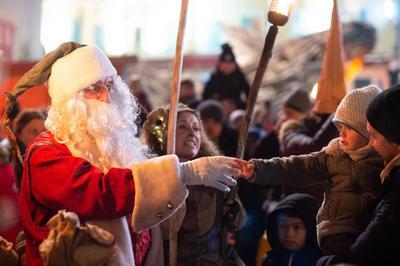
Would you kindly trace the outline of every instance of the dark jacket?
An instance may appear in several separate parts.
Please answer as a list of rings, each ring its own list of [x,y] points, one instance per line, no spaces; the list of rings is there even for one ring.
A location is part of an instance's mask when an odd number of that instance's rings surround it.
[[[234,201],[230,202],[228,194],[217,190],[213,188],[197,185],[188,186],[189,194],[185,202],[186,206],[186,211],[184,218],[177,235],[177,247],[178,251],[177,258],[177,265],[242,265],[233,251],[225,255],[223,250],[224,246],[223,242],[226,236],[223,234],[224,226],[230,227],[229,225],[233,224],[237,225],[236,230],[240,230],[244,224],[246,214],[236,194]],[[168,250],[169,245],[168,241],[164,241],[164,253],[166,265],[169,257]]]
[[[320,259],[317,265],[321,266],[326,265],[332,265],[341,262],[353,263],[362,266],[375,266],[380,265],[391,266],[400,265],[399,259],[400,219],[400,155],[398,155],[384,169],[381,174],[383,181],[383,194],[375,209],[373,216],[367,227],[360,235],[350,249],[348,253],[342,257],[334,256],[327,256]]]
[[[268,240],[272,249],[267,253],[267,257],[263,265],[268,266],[280,266],[289,265],[290,258],[292,255],[292,266],[299,265],[306,266],[315,265],[316,261],[322,256],[322,253],[318,246],[316,238],[316,224],[315,217],[319,206],[314,198],[306,194],[295,193],[287,197],[280,202],[274,211],[270,213],[267,219],[267,223],[266,228]],[[306,229],[306,242],[303,248],[295,252],[285,249],[281,244],[279,240],[277,223],[278,215],[282,213],[289,213],[297,217],[301,218],[305,225]]]
[[[318,151],[324,147],[334,138],[338,137],[338,131],[334,124],[331,122],[333,115],[325,115],[321,116],[311,115],[300,121],[290,120],[284,123],[281,128],[279,133],[280,149],[282,156],[298,155]]]
[[[238,141],[238,132],[224,123],[222,131],[218,139],[217,145],[221,152],[226,156],[230,156],[234,157],[236,156],[236,152]]]
[[[214,99],[218,100],[225,99],[233,99],[238,107],[243,109],[244,103],[241,97],[241,95],[243,92],[247,98],[250,88],[249,84],[246,78],[239,68],[238,66],[237,69],[232,73],[228,75],[224,74],[218,70],[212,74],[211,78],[206,84],[202,96],[203,100],[210,99]]]
[[[320,182],[323,180],[329,180],[329,183],[324,194],[324,201],[317,215],[317,231],[319,240],[328,235],[341,234],[358,234],[363,231],[368,221],[368,217],[371,206],[380,195],[381,187],[378,176],[383,167],[383,161],[375,151],[368,146],[363,149],[362,156],[354,160],[340,148],[339,139],[333,139],[326,148],[319,152],[303,155],[280,158],[275,158],[268,160],[254,160],[256,168],[255,174],[252,181],[258,184],[269,185],[290,184],[296,186],[304,186]]]
[[[262,138],[256,146],[253,153],[253,158],[258,158],[267,159],[279,156],[279,141],[277,135],[274,130],[270,132],[268,132],[266,136]]]
[[[310,114],[300,121],[290,120],[282,124],[279,132],[280,152],[281,156],[285,156],[305,154],[321,150],[324,147],[334,138],[338,137],[338,130],[332,122],[333,115],[325,114],[322,115]],[[290,184],[286,184],[283,188],[283,194],[290,194],[296,192],[306,193],[316,197],[319,202],[323,201],[322,196],[327,183],[320,183],[300,188],[291,186]]]

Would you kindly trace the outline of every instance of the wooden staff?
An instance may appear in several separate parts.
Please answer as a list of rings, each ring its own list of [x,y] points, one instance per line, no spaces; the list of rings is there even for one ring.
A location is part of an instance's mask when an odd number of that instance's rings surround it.
[[[245,113],[244,120],[242,124],[238,141],[238,145],[237,150],[236,157],[243,160],[246,144],[249,124],[251,119],[259,90],[262,80],[268,64],[270,58],[272,54],[272,50],[276,37],[278,31],[278,27],[274,24],[270,27],[266,36],[264,45],[263,49],[250,90],[247,100]],[[223,240],[227,236],[235,238],[234,234],[235,228],[231,228],[224,226],[222,229]],[[238,188],[236,185],[229,193],[226,198],[226,202],[233,203],[235,199]],[[225,244],[222,251],[224,256],[228,257],[231,253],[233,249],[233,246],[229,244]]]
[[[271,25],[265,39],[265,41],[261,57],[259,61],[253,81],[251,85],[250,91],[247,99],[246,108],[244,119],[241,127],[236,155],[238,159],[243,159],[244,155],[244,152],[246,145],[249,125],[253,112],[260,86],[265,72],[272,54],[272,50],[278,31],[278,27],[275,25]]]
[[[170,104],[169,109],[168,130],[167,147],[167,154],[175,154],[175,140],[176,130],[177,110],[177,106],[179,101],[181,77],[183,57],[182,53],[183,47],[184,34],[186,23],[187,10],[188,4],[188,0],[182,0],[181,5],[180,19],[179,24],[175,55],[174,62],[172,83],[171,92]],[[176,215],[173,215],[168,219],[169,223],[169,266],[175,266],[177,263],[177,222]]]
[[[278,26],[282,26],[287,23],[291,9],[291,0],[286,0],[279,4],[280,0],[271,0],[268,15],[268,21],[272,24],[270,27],[266,36],[263,49],[250,90],[247,100],[245,115],[241,128],[238,143],[237,153],[236,155],[238,159],[243,159],[246,145],[249,125],[253,112],[259,90],[262,80],[270,59],[272,55],[272,51],[278,31]]]

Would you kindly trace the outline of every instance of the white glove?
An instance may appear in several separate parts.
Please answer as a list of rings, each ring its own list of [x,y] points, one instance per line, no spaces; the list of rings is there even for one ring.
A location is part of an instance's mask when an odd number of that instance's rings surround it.
[[[203,185],[213,187],[220,190],[228,192],[231,190],[228,186],[235,186],[237,182],[230,176],[239,176],[241,173],[241,171],[232,167],[235,165],[234,158],[222,156],[212,156],[210,157],[204,157],[190,161],[186,162],[180,163],[181,174],[181,178],[183,183],[189,185]]]

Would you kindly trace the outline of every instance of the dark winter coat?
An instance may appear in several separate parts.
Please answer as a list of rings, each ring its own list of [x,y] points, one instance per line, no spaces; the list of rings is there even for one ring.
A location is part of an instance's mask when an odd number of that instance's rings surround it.
[[[256,170],[252,182],[263,185],[270,185],[289,184],[295,186],[306,186],[310,184],[314,184],[329,179],[329,183],[324,194],[324,200],[317,216],[317,232],[319,241],[325,236],[337,234],[358,234],[363,231],[368,221],[369,213],[371,206],[381,194],[381,184],[378,176],[383,167],[383,161],[375,151],[368,146],[362,154],[362,157],[353,160],[348,154],[341,150],[338,139],[334,139],[327,147],[321,151],[305,155],[293,156],[281,158],[275,158],[268,160],[253,160],[255,164]]]
[[[222,131],[219,137],[218,138],[217,145],[220,150],[224,155],[229,156],[235,157],[236,153],[237,146],[238,140],[238,132],[224,123]]]
[[[244,103],[241,96],[244,93],[247,98],[250,88],[249,84],[246,78],[238,67],[234,72],[228,75],[224,74],[218,70],[212,74],[211,78],[206,84],[202,96],[203,100],[210,99],[214,99],[218,100],[225,99],[233,99],[239,109],[244,107]]]
[[[322,253],[318,246],[316,238],[316,224],[315,217],[319,207],[316,200],[312,197],[306,194],[295,193],[295,194],[290,195],[281,201],[273,212],[268,215],[266,228],[268,240],[271,246],[271,250],[267,253],[267,257],[263,265],[266,266],[285,266],[289,265],[290,256],[292,260],[291,266],[306,266],[315,265],[316,261],[322,256]],[[306,229],[306,242],[303,248],[295,252],[285,249],[281,244],[279,240],[277,223],[278,215],[285,212],[289,212],[299,218],[304,222]]]
[[[236,254],[232,252],[225,254],[223,248],[225,239],[223,234],[224,226],[231,227],[228,225],[237,225],[236,230],[240,230],[243,226],[245,221],[245,212],[236,194],[234,202],[229,201],[228,194],[217,190],[213,188],[198,185],[188,186],[189,191],[189,195],[185,202],[186,206],[186,212],[181,226],[177,235],[177,247],[178,251],[177,260],[177,265],[216,265],[243,265],[236,257]],[[164,241],[164,255],[168,262],[168,249],[169,245],[168,241]]]
[[[333,115],[327,116],[328,115],[322,116],[310,115],[300,121],[290,120],[284,123],[281,128],[279,134],[281,156],[285,156],[305,154],[321,150],[324,147],[334,138],[338,137],[338,130],[332,122]]]
[[[266,136],[262,138],[256,146],[253,153],[253,158],[258,158],[267,159],[279,156],[279,141],[277,135],[274,130],[270,132],[268,132]]]
[[[381,173],[381,177],[383,181],[383,193],[376,207],[372,218],[366,229],[360,235],[350,249],[347,255],[343,257],[333,256],[327,256],[320,259],[318,266],[333,265],[340,262],[347,262],[356,264],[362,266],[375,266],[380,265],[391,266],[400,265],[399,259],[400,219],[400,154],[389,163]]]
[[[281,156],[299,155],[319,151],[329,143],[334,138],[338,137],[338,131],[336,126],[331,122],[333,115],[325,114],[318,115],[314,114],[310,114],[300,121],[290,120],[282,124],[279,132],[280,150]],[[287,185],[283,186],[283,191],[286,195],[295,192],[307,193],[317,198],[319,202],[323,201],[322,196],[327,183],[320,183],[300,188]]]

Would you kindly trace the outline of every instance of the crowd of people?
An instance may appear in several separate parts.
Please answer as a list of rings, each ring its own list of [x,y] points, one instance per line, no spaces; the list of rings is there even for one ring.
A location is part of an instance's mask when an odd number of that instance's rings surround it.
[[[170,217],[176,220],[177,265],[314,265],[333,265],[343,263],[355,265],[397,265],[396,244],[400,236],[397,226],[400,222],[397,207],[400,203],[400,95],[400,84],[382,90],[374,85],[350,90],[333,111],[327,112],[314,105],[306,88],[294,88],[283,100],[276,115],[272,115],[271,100],[263,102],[257,116],[251,121],[244,159],[235,159],[239,133],[244,118],[246,98],[251,87],[237,62],[230,44],[224,44],[215,70],[205,84],[200,98],[191,79],[182,80],[180,100],[177,111],[175,154],[167,154],[169,105],[153,108],[138,76],[132,76],[124,82],[102,50],[96,46],[65,43],[44,57],[19,80],[11,92],[5,113],[13,134],[0,141],[0,173],[2,185],[0,191],[0,265],[166,265],[170,263]],[[47,82],[51,103],[48,108],[19,110],[16,99],[21,92]],[[259,242],[266,236],[268,244],[263,250]],[[24,161],[19,161],[18,150]]]

